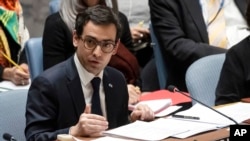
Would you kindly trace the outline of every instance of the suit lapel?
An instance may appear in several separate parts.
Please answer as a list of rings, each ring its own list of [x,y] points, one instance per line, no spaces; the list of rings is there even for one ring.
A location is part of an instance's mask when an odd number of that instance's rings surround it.
[[[239,9],[242,15],[244,16],[246,11],[247,7],[248,0],[234,0],[234,1],[236,5]]]
[[[85,107],[85,100],[83,94],[81,83],[76,67],[72,56],[71,58],[66,65],[66,74],[68,78],[67,85],[69,91],[72,98],[72,103],[74,103],[75,108],[77,116],[79,117],[84,111]]]
[[[204,19],[202,13],[201,7],[199,1],[200,0],[183,0],[182,2],[185,4],[192,18],[194,23],[199,31],[201,37],[204,42],[208,42],[208,35],[206,25],[204,21]]]
[[[114,91],[113,89],[115,84],[113,84],[110,80],[106,69],[104,70],[103,79],[103,83],[105,95],[106,108],[108,121],[111,123],[113,122],[109,120],[112,120],[113,119],[113,115],[114,115],[112,111],[112,109],[115,109],[111,106],[113,106],[112,97],[113,93],[114,95],[113,91]]]

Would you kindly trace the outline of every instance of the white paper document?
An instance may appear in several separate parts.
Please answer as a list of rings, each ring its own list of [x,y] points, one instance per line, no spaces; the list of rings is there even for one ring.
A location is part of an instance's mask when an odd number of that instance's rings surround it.
[[[141,101],[138,103],[134,105],[129,104],[131,105],[129,105],[129,109],[132,110],[139,105],[142,104],[146,105],[152,109],[152,111],[155,111],[153,112],[158,113],[163,110],[167,108],[172,105],[172,100],[170,99],[158,99],[160,100],[155,100]]]
[[[168,115],[180,109],[182,106],[171,106],[155,114],[155,117],[163,117]]]
[[[182,133],[186,131],[185,129],[178,129],[170,125],[169,127],[167,120],[159,119],[151,122],[149,122],[137,121],[133,123],[123,126],[113,129],[104,132],[104,135],[111,136],[126,138],[131,139],[135,139],[149,141],[155,140],[153,141],[161,140],[167,138],[176,134]]]
[[[128,106],[131,111],[138,105],[140,104],[144,104],[151,108],[154,113],[155,113],[155,117],[162,117],[170,114],[176,111],[182,107],[183,106],[172,106],[172,100],[170,99],[156,99],[158,100],[153,100],[141,101],[138,103],[134,105],[131,105],[131,104]]]
[[[217,124],[223,126],[227,126],[233,124],[237,124],[233,122],[233,121],[222,115],[198,103],[194,105],[194,106],[187,110],[176,113],[176,115],[180,115],[189,116],[199,117],[201,119],[197,121],[199,122],[204,122]],[[250,118],[250,105],[249,103],[245,103],[239,102],[240,103],[230,104],[232,105],[223,106],[219,108],[216,108],[216,110],[231,118],[237,122],[238,123],[240,123],[244,121],[245,120]],[[186,120],[193,120],[191,119],[183,119]]]
[[[136,140],[129,139],[125,139],[112,137],[105,136],[107,137],[102,137],[97,139],[91,140],[94,141],[134,141]]]
[[[220,128],[228,126],[235,123],[235,122],[220,114],[204,106],[197,103],[189,109],[181,112],[176,113],[176,115],[181,115],[181,117],[177,118],[170,116],[166,118],[160,118],[154,121],[150,122],[137,121],[133,123],[123,126],[111,130],[105,131],[104,135],[109,136],[126,138],[131,139],[146,140],[155,141],[164,139],[169,137],[182,138],[186,138],[203,132],[220,129]],[[242,122],[250,117],[250,103],[244,103],[240,102],[233,104],[229,105],[220,107],[216,109],[220,112],[236,121],[238,123]],[[200,117],[195,119],[188,119],[191,117]]]
[[[174,126],[176,128],[182,129],[186,131],[187,132],[180,133],[172,136],[172,137],[181,138],[183,139],[197,134],[200,133],[208,131],[215,130],[219,129],[221,127],[219,127],[215,124],[206,123],[202,122],[190,121],[174,118],[167,118],[169,119],[165,119],[169,127]]]

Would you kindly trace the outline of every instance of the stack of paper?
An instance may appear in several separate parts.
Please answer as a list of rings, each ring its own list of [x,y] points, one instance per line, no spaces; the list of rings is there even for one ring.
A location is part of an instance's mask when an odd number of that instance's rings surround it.
[[[104,132],[104,135],[126,138],[133,139],[146,140],[150,141],[154,140],[155,141],[164,139],[179,133],[185,132],[185,129],[177,129],[174,127],[167,125],[167,123],[161,120],[163,119],[161,119],[150,122],[136,121],[136,122],[123,126]]]
[[[200,118],[200,120],[196,120],[194,121],[201,122],[205,122],[213,124],[215,124],[223,126],[227,126],[233,124],[235,124],[235,122],[220,114],[202,105],[197,103],[191,108],[187,110],[176,113],[176,115],[194,116]],[[224,106],[214,109],[234,120],[238,123],[240,123],[250,118],[250,113],[249,111],[250,107],[250,103],[245,103],[239,102],[237,103],[225,106]],[[184,119],[187,120],[193,120],[191,119]]]
[[[151,111],[154,111],[156,117],[162,117],[170,114],[176,111],[182,107],[180,106],[171,106],[172,104],[172,100],[170,99],[160,99],[156,100],[152,100],[142,101],[134,105],[129,105],[129,109],[132,110],[137,106],[141,104],[144,104],[148,106],[153,110]]]
[[[236,124],[232,120],[204,106],[197,103],[191,108],[185,111],[179,112],[175,115],[181,115],[178,119],[171,116],[164,118],[160,118],[154,121],[150,122],[137,121],[133,123],[114,129],[105,132],[105,135],[119,137],[132,139],[147,140],[161,140],[170,137],[182,138],[186,138],[203,132],[219,129],[223,127],[227,126],[231,124]],[[215,109],[236,121],[238,123],[240,123],[247,119],[249,119],[250,115],[249,108],[250,110],[250,104],[246,103],[238,102],[240,103],[233,104]],[[199,117],[199,118],[192,119],[184,117],[195,117]]]
[[[126,138],[131,139],[148,140],[153,141],[162,140],[169,137],[184,138],[186,138],[196,134],[201,133],[206,131],[215,130],[219,128],[214,124],[199,122],[183,120],[171,118],[160,118],[160,119],[150,122],[137,121],[133,123],[123,126],[105,132],[104,135],[116,137]]]

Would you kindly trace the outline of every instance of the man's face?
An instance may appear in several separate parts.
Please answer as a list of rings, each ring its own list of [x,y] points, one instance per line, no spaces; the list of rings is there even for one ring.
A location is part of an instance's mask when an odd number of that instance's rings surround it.
[[[79,37],[77,36],[75,32],[74,31],[73,38],[73,43],[76,48],[77,48],[76,53],[79,60],[81,64],[87,71],[96,75],[102,71],[107,65],[111,59],[112,55],[116,54],[118,46],[118,43],[116,44],[114,49],[111,52],[107,53],[103,52],[100,45],[98,45],[93,49],[87,49],[84,43],[87,39],[91,39],[92,41],[103,42],[110,42],[115,43],[116,33],[116,28],[114,24],[104,25],[97,25],[90,21],[85,25],[83,34]]]

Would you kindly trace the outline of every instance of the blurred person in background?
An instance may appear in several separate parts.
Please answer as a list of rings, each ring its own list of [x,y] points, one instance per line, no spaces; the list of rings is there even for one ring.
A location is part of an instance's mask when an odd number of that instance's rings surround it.
[[[29,73],[29,69],[27,63],[24,47],[25,42],[29,39],[29,34],[28,30],[25,26],[24,23],[22,7],[19,1],[20,0],[0,0],[0,39],[1,37],[0,44],[0,81],[7,80],[12,82],[16,85],[25,85],[29,84],[30,75]]]
[[[222,68],[219,81],[216,90],[216,97],[215,104],[218,105],[231,103],[240,101],[244,98],[249,98],[250,96],[250,63],[248,62],[250,59],[250,36],[247,36],[247,37],[231,48],[230,48],[226,54],[226,58]],[[246,20],[249,28],[250,26],[250,4],[248,1],[248,7],[246,13]]]
[[[185,82],[185,75],[188,68],[193,62],[203,57],[214,54],[224,53],[231,47],[249,35],[250,33],[247,29],[247,24],[245,18],[245,14],[248,0],[194,0],[190,1],[184,0],[149,0],[150,12],[152,25],[156,36],[159,42],[159,46],[162,48],[168,73],[167,85],[176,85],[181,91],[188,91]]]
[[[130,27],[131,36],[132,36],[135,53],[136,56],[141,68],[145,68],[144,67],[152,57],[152,53],[153,51],[150,44],[151,42],[149,27],[150,19],[150,15],[149,11],[148,0],[118,0],[118,9],[127,16]]]

